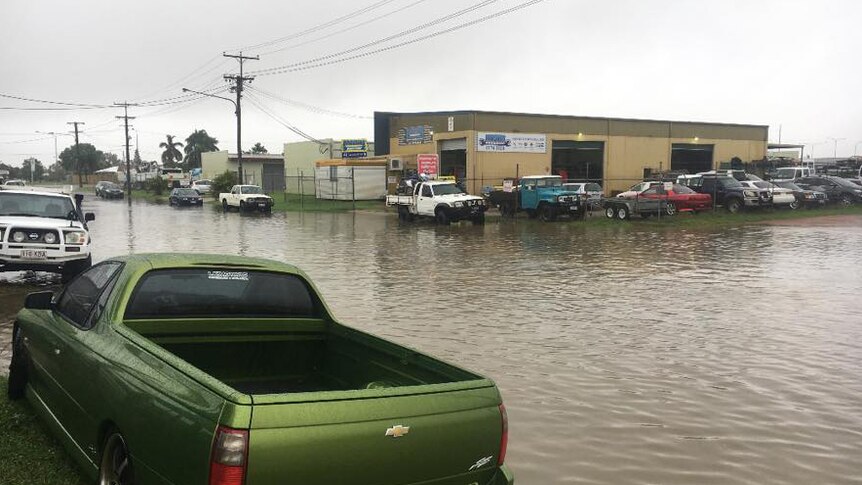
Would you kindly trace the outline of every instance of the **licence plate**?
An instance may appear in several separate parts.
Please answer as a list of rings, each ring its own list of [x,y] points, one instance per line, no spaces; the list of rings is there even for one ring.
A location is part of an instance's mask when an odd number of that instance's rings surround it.
[[[266,207],[266,203],[259,203],[258,206],[261,207]]]
[[[23,259],[42,260],[47,259],[47,250],[21,250],[20,257]]]
[[[571,211],[577,211],[578,209],[578,207],[576,206],[570,206],[569,209]]]

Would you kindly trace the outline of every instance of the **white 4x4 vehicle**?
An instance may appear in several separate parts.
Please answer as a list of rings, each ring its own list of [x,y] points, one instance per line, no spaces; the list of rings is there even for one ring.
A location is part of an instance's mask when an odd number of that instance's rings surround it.
[[[219,198],[221,201],[223,209],[226,213],[232,207],[242,211],[252,211],[271,212],[274,204],[273,199],[264,193],[260,186],[252,185],[234,185],[229,193],[220,193]]]
[[[476,224],[483,224],[485,220],[485,213],[488,208],[484,198],[466,194],[453,182],[445,181],[420,182],[413,187],[412,195],[387,195],[386,200],[386,206],[396,206],[398,211],[399,219],[403,221],[412,221],[414,217],[419,216],[433,217],[438,223],[443,224],[463,220],[469,220]]]
[[[92,213],[83,214],[79,206],[70,194],[35,189],[31,190],[0,190],[0,271],[14,271],[29,270],[61,273],[64,284],[91,265],[90,240],[86,222],[96,219]]]

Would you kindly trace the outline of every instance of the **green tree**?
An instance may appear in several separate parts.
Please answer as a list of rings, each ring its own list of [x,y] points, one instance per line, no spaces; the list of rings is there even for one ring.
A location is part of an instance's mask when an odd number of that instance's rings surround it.
[[[106,168],[116,166],[123,164],[120,157],[114,153],[106,152],[101,160],[98,165],[98,169]]]
[[[267,154],[268,150],[259,142],[258,142],[252,147],[251,152],[251,154]]]
[[[132,169],[140,172],[143,164],[143,162],[140,155],[139,150],[136,148],[134,152],[133,159],[131,165]]]
[[[238,183],[236,172],[226,171],[221,174],[216,176],[212,181],[210,193],[217,199],[220,193],[224,193],[229,192],[232,187]]]
[[[24,161],[19,174],[20,178],[28,181],[31,180],[38,181],[42,179],[45,173],[45,168],[42,163],[42,162],[37,159],[33,158]],[[31,162],[32,160],[33,174],[31,179]]]
[[[218,140],[208,135],[206,130],[195,130],[186,140],[184,164],[186,169],[201,168],[201,154],[205,152],[219,151],[217,146]]]
[[[88,143],[81,143],[76,147],[75,145],[68,147],[61,152],[60,156],[61,166],[68,172],[77,173],[79,178],[79,185],[83,185],[83,175],[93,173],[104,160],[104,154],[93,145]]]
[[[183,147],[183,143],[179,142],[173,142],[173,135],[166,135],[166,142],[160,143],[159,147],[164,149],[161,158],[163,166],[168,167],[175,167],[177,162],[181,161],[183,157],[182,153],[176,147]]]

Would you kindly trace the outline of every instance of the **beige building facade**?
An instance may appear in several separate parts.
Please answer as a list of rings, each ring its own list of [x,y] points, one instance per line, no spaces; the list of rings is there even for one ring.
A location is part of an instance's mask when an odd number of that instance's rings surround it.
[[[243,183],[259,185],[267,192],[283,191],[285,187],[285,173],[284,156],[279,154],[243,154]],[[212,179],[226,171],[238,172],[238,159],[236,154],[230,154],[226,151],[217,151],[215,152],[205,152],[201,154],[202,168],[202,178]]]
[[[765,158],[767,152],[768,126],[751,125],[579,117],[472,111],[425,113],[375,113],[376,155],[409,155],[427,153],[440,155],[442,175],[453,175],[464,180],[469,191],[477,194],[483,187],[500,184],[504,178],[545,174],[558,174],[571,181],[595,181],[601,183],[608,194],[623,190],[652,173],[663,171],[691,173],[713,169],[734,158],[749,162]]]

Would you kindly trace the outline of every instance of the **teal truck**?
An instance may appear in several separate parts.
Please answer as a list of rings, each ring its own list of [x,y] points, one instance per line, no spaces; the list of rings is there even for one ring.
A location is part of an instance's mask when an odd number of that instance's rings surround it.
[[[14,324],[8,393],[11,399],[27,398],[90,480],[113,485],[261,485],[265,484],[472,485],[512,485],[515,479],[504,463],[508,438],[506,411],[493,381],[415,351],[338,323],[306,275],[293,266],[262,259],[199,255],[139,255],[109,259],[84,271],[57,295],[45,291],[29,295]]]
[[[586,214],[588,196],[580,196],[577,192],[568,190],[563,187],[563,180],[561,176],[553,175],[541,175],[537,176],[526,176],[516,180],[504,181],[504,187],[492,191],[486,195],[489,205],[497,207],[503,217],[513,217],[520,211],[526,212],[530,218],[539,218],[543,221],[548,222],[554,221],[561,216],[574,220],[583,219]]]

